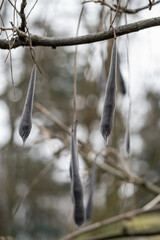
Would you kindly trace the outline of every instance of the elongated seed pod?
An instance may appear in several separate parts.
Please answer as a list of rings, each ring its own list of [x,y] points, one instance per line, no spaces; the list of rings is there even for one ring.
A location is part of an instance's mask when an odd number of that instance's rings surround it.
[[[30,133],[32,125],[32,115],[33,101],[35,88],[36,74],[36,65],[34,65],[32,69],[30,80],[30,81],[27,94],[23,111],[19,127],[19,134],[21,137],[23,141],[23,145],[24,144],[26,140]]]
[[[120,90],[120,91],[124,96],[126,93],[126,89],[125,82],[121,73],[120,66],[119,67],[120,63],[119,56],[118,54],[117,61],[117,71],[118,79]]]
[[[90,179],[90,185],[88,201],[86,207],[86,220],[89,220],[91,218],[93,210],[93,195],[95,182],[96,176],[96,164],[94,164],[92,169],[92,173]]]
[[[72,199],[74,207],[74,212],[73,214],[74,220],[77,226],[79,227],[84,223],[85,219],[85,212],[83,198],[83,188],[82,186],[78,168],[77,159],[78,153],[77,155],[75,144],[74,135],[72,132],[71,141],[71,170],[72,168],[71,175],[72,175],[71,188]]]
[[[126,134],[125,141],[125,149],[128,156],[130,152],[130,133],[129,126],[127,126]]]
[[[126,88],[124,80],[120,71],[120,68],[119,70],[119,79],[118,77],[119,80],[120,90],[123,95],[127,94],[126,93]]]
[[[75,150],[77,154],[77,166],[79,170],[78,154],[77,143],[77,129],[78,121],[75,121],[73,125],[73,133],[75,134],[73,134],[75,146]],[[71,162],[70,164],[70,169],[69,167],[70,177],[72,181],[72,171]]]
[[[115,79],[116,63],[116,43],[115,41],[112,50],[111,61],[110,66],[108,79],[106,88],[104,104],[102,117],[101,120],[100,127],[101,133],[107,144],[108,138],[109,134],[110,135],[113,125],[114,118],[115,104],[115,97],[116,83]]]

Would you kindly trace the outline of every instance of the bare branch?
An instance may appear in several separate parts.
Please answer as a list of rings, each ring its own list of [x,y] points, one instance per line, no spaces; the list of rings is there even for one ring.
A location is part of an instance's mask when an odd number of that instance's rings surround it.
[[[62,240],[69,240],[77,236],[81,236],[80,235],[91,231],[94,230],[98,229],[104,226],[108,226],[109,225],[126,219],[126,220],[134,218],[134,217],[142,214],[146,212],[149,212],[155,210],[159,210],[160,208],[160,206],[158,205],[153,208],[145,211],[144,209],[138,209],[124,213],[121,214],[102,221],[98,222],[95,223],[78,230],[68,235],[61,239]],[[107,239],[106,237],[105,239]],[[110,237],[109,239],[111,239]]]
[[[138,232],[133,230],[134,231],[128,231],[127,228],[123,230],[123,232],[116,234],[105,234],[102,236],[97,237],[99,238],[95,237],[85,239],[87,240],[108,240],[124,238],[135,237],[151,237],[155,236],[160,235],[160,230],[149,230],[143,231],[145,230],[139,231]]]
[[[22,23],[21,21],[21,26],[18,28],[22,31],[25,32],[26,24],[26,19],[25,15],[24,10],[27,4],[26,0],[22,0],[20,14],[21,19]]]
[[[129,9],[125,7],[118,7],[118,6],[114,4],[115,5],[112,5],[102,0],[85,0],[87,1],[83,1],[82,4],[89,3],[98,3],[104,6],[108,6],[106,7],[111,8],[109,9],[113,11],[117,11],[117,7],[118,8],[118,12],[122,13],[133,14],[134,14],[143,10],[147,9],[151,10],[152,6],[156,5],[160,3],[160,0],[159,0],[156,2],[154,3],[150,1],[152,0],[149,0],[149,4],[139,8],[133,9]]]
[[[20,17],[20,14],[15,5],[9,0],[8,1],[14,9],[18,14]]]
[[[39,46],[56,48],[57,47],[68,46],[86,44],[107,40],[113,38],[114,38],[114,32],[116,33],[116,37],[135,32],[148,28],[158,26],[160,26],[160,17],[156,17],[158,18],[153,18],[136,22],[117,27],[108,31],[105,31],[98,33],[87,35],[75,37],[67,38],[55,38],[43,37],[35,35],[31,35],[32,42],[32,46]],[[25,36],[25,40],[24,38],[23,41],[18,38],[15,39],[15,43],[13,44],[12,48],[16,48],[22,46],[30,46],[30,42],[29,38],[26,34]],[[3,49],[9,49],[8,42],[6,39],[0,39],[0,48]],[[19,33],[24,34],[24,32],[20,31],[19,32]]]

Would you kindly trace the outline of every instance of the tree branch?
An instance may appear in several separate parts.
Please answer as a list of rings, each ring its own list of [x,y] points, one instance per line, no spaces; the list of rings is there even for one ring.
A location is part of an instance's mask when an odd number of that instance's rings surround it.
[[[160,26],[160,17],[156,17],[158,18],[153,18],[136,22],[134,23],[128,24],[114,28],[114,30],[112,28],[111,30],[93,34],[76,37],[66,38],[55,38],[43,37],[35,35],[31,35],[32,42],[32,46],[39,46],[56,48],[57,47],[68,46],[86,44],[107,40],[113,38],[114,38],[114,31],[115,31],[117,37],[127,34],[135,32],[148,28],[158,26]],[[22,46],[30,46],[30,42],[29,38],[26,34],[24,40],[21,40],[18,36],[15,40],[15,42],[12,47],[12,48],[16,48]],[[8,41],[5,39],[1,39],[0,42],[0,48],[3,49],[9,49]],[[19,31],[19,34],[24,34],[24,32]]]
[[[116,234],[105,235],[107,234],[103,235],[105,236],[95,237],[85,239],[87,240],[106,240],[126,238],[128,239],[130,237],[148,237],[146,238],[160,235],[160,230],[152,230],[151,232],[151,230],[135,232],[136,231],[127,231],[127,229],[124,229],[124,232],[123,232]]]
[[[22,23],[21,21],[21,25],[19,29],[24,32],[25,32],[26,24],[26,19],[25,15],[24,10],[27,4],[26,0],[22,0],[20,14]]]
[[[118,222],[122,220],[127,220],[132,219],[136,216],[140,215],[146,212],[150,212],[154,210],[159,210],[160,208],[159,204],[151,209],[145,211],[144,209],[138,209],[134,210],[124,213],[115,216],[104,220],[99,222],[97,222],[88,226],[82,228],[69,234],[60,240],[67,240],[74,239],[74,237],[80,236],[82,234],[90,232],[94,230],[96,230],[102,227],[107,226],[114,223]],[[109,238],[104,238],[107,239]],[[99,237],[98,239],[100,239]]]

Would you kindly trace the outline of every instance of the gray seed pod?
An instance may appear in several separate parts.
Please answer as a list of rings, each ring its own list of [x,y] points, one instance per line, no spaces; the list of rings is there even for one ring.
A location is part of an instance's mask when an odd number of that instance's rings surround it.
[[[73,214],[74,220],[77,226],[79,227],[84,223],[85,219],[85,212],[83,198],[83,188],[82,186],[78,168],[77,159],[78,153],[77,155],[75,143],[74,135],[72,132],[71,141],[71,174],[72,178],[71,185],[71,191],[72,199],[74,207],[74,212]]]
[[[116,84],[115,80],[116,62],[116,43],[115,41],[112,50],[111,61],[110,66],[108,79],[106,88],[104,104],[102,117],[101,120],[100,127],[101,133],[107,144],[108,138],[109,134],[110,135],[113,125],[114,119],[115,101],[115,96]]]
[[[73,132],[74,134],[73,135],[74,139],[75,149],[77,156],[77,161],[76,159],[77,162],[77,166],[79,170],[78,154],[77,141],[77,129],[78,121],[75,121],[73,125]],[[70,169],[69,167],[70,177],[72,181],[72,171],[71,162],[70,164]]]
[[[96,176],[96,164],[94,164],[92,169],[92,173],[90,179],[90,186],[89,186],[90,188],[88,200],[86,207],[86,220],[89,220],[91,218],[93,210],[93,195],[95,182]]]
[[[19,134],[21,137],[23,141],[23,145],[24,144],[26,140],[30,133],[32,125],[32,115],[33,101],[35,88],[36,74],[36,65],[34,65],[32,69],[30,80],[29,86],[28,89],[27,94],[23,111],[19,127]]]
[[[119,56],[118,54],[117,65],[117,71],[119,83],[120,88],[120,92],[124,95],[126,94],[126,89],[125,82],[121,73],[119,64],[120,60],[119,62]]]
[[[130,152],[130,133],[129,126],[127,126],[126,134],[125,141],[125,149],[128,156]]]

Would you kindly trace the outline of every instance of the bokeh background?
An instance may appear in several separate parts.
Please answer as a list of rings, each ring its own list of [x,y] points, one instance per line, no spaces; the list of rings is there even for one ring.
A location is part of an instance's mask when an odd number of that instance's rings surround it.
[[[18,133],[18,126],[23,108],[33,62],[29,48],[12,49],[12,66],[16,97],[15,99],[11,75],[11,64],[7,50],[1,50],[0,59],[0,168],[0,235],[10,235],[17,239],[30,240],[51,240],[57,239],[74,230],[75,226],[72,218],[73,210],[70,192],[69,164],[70,160],[70,136],[34,106],[33,113],[33,124],[31,133],[24,147]],[[121,156],[126,157],[124,146],[129,104],[131,100],[130,130],[131,134],[131,149],[128,164],[133,174],[137,176],[143,177],[160,186],[160,150],[159,146],[160,140],[160,69],[159,65],[160,59],[159,48],[160,28],[156,27],[116,38],[120,61],[120,67],[128,92],[130,88],[130,99],[127,93],[124,97],[117,86],[116,112],[113,131],[110,138],[109,145],[117,149]],[[88,144],[96,151],[105,151],[104,141],[99,131],[99,124],[102,112],[105,82],[108,74],[113,39],[101,42],[78,46],[77,59],[77,104],[79,121],[77,137]],[[38,64],[43,74],[37,73],[35,100],[49,110],[51,114],[62,121],[70,128],[73,121],[73,100],[74,56],[75,46],[54,49],[42,47],[35,48]],[[91,223],[113,216],[128,210],[141,207],[155,196],[142,188],[135,187],[132,183],[122,182],[106,172],[97,168],[97,176],[94,194],[94,209]],[[27,20],[27,25],[31,33],[44,36],[61,37],[68,37],[75,36],[80,12],[82,6],[81,1],[69,1],[61,0],[49,1],[38,1]],[[85,3],[79,31],[79,35],[90,34],[108,29],[110,25],[110,12],[108,8],[94,3]],[[160,5],[156,4],[151,11],[147,9],[136,14],[131,15],[119,14],[113,26],[118,26],[123,24],[158,16],[160,11]],[[87,199],[89,177],[92,166],[87,160],[88,154],[85,150],[79,149],[80,172],[85,192],[85,199]],[[10,27],[10,20],[18,27],[21,21],[16,15],[8,1],[5,1],[1,12],[5,27]],[[148,1],[143,0],[128,1],[128,8],[136,8],[146,5]],[[29,12],[33,5],[33,1],[28,1],[25,12]],[[100,81],[103,65],[105,65],[106,78]],[[15,1],[18,9],[20,9],[21,0]],[[6,38],[4,31],[0,38]],[[97,161],[107,161],[101,157]],[[122,0],[122,5],[127,3]],[[110,1],[111,4],[117,1]]]

